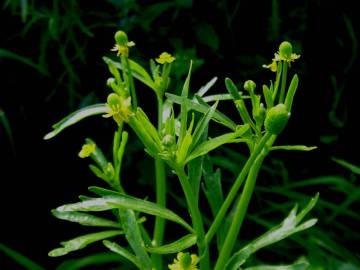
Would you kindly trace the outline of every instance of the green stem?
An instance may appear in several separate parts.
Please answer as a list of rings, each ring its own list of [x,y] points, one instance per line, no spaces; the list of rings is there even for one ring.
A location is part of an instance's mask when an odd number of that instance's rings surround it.
[[[156,200],[157,204],[161,206],[166,207],[166,183],[165,164],[159,157],[155,157],[155,165],[156,187]],[[155,246],[160,246],[163,242],[165,226],[165,219],[158,217],[156,217],[154,231],[153,239],[154,239]],[[160,133],[162,128],[162,124],[163,102],[162,97],[158,96],[157,98],[158,102],[158,132]],[[162,270],[162,258],[160,254],[153,254],[152,259],[157,270]]]
[[[282,68],[281,85],[280,95],[279,99],[279,103],[284,103],[285,99],[285,90],[287,78],[288,63],[285,61],[283,61]]]
[[[235,210],[235,214],[232,220],[232,223],[229,230],[226,238],[223,245],[217,262],[215,266],[214,270],[221,270],[225,268],[225,265],[229,258],[231,254],[234,245],[237,239],[242,224],[247,211],[250,200],[252,196],[256,181],[261,165],[269,150],[265,145],[260,154],[256,158],[250,170],[242,193],[241,192],[240,200],[238,200]]]
[[[180,168],[175,168],[176,174],[178,175],[182,188],[184,192],[187,203],[192,221],[193,226],[196,232],[197,238],[197,245],[199,250],[200,262],[200,270],[210,270],[209,254],[209,250],[207,247],[205,240],[205,233],[201,214],[191,186],[188,180],[188,177],[185,172],[183,167]]]
[[[256,158],[264,147],[266,143],[270,138],[272,134],[266,133],[262,138],[258,144],[254,149],[237,178],[220,209],[214,221],[210,227],[206,235],[205,240],[206,244],[209,244],[219,227],[221,225],[227,211],[234,199],[237,194],[242,183],[243,182]]]
[[[125,71],[123,76],[127,86],[130,93],[131,98],[131,102],[134,110],[136,111],[137,105],[137,98],[135,90],[135,86],[129,62],[128,57],[124,56],[121,56],[121,60],[124,67],[125,67],[124,71]]]

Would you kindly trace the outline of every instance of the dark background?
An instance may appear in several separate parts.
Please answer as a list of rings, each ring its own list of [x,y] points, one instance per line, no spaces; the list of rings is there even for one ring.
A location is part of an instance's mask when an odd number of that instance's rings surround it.
[[[30,7],[48,16],[28,26],[34,15],[30,12],[22,22],[20,6],[9,6],[0,10],[0,47],[22,55],[39,64],[38,69],[0,55],[0,108],[6,115],[12,134],[10,139],[4,127],[0,125],[0,150],[2,160],[0,164],[0,242],[8,245],[48,267],[58,263],[62,259],[49,259],[46,253],[61,241],[77,234],[76,228],[52,217],[49,210],[66,202],[76,201],[78,195],[86,193],[86,187],[97,183],[95,177],[88,172],[88,163],[76,157],[86,136],[93,137],[105,150],[111,141],[114,123],[96,117],[82,122],[49,141],[42,139],[54,123],[70,112],[82,106],[104,100],[109,92],[105,84],[109,74],[101,56],[109,54],[114,42],[113,35],[117,29],[127,30],[130,40],[137,42],[132,54],[137,59],[154,58],[163,51],[175,52],[181,60],[177,77],[183,77],[188,59],[196,59],[197,67],[193,75],[191,90],[194,92],[214,76],[220,78],[212,91],[225,92],[223,80],[227,75],[239,84],[248,79],[254,79],[259,87],[273,76],[260,65],[269,63],[281,40],[288,40],[293,43],[295,52],[300,53],[301,57],[292,67],[291,71],[299,74],[300,84],[291,120],[279,143],[317,145],[319,150],[307,154],[288,153],[275,155],[283,159],[292,179],[298,179],[326,174],[343,173],[330,159],[331,155],[359,165],[359,136],[358,85],[359,69],[358,48],[359,24],[354,1],[208,1],[178,1],[158,14],[150,9],[156,1],[76,1],[75,7],[69,0],[59,4],[57,26],[52,30],[51,13],[54,2],[45,4],[40,1],[29,2]],[[155,99],[145,91],[140,93],[140,104],[151,116]],[[92,33],[86,33],[77,23],[66,25],[66,21],[72,21],[67,10],[75,10],[75,15]],[[141,182],[134,187],[127,183],[128,189],[143,192],[146,196],[146,187],[151,184]],[[133,159],[143,160],[144,156],[138,153],[139,146],[129,146],[129,152],[135,153]],[[278,14],[274,13],[274,3],[279,3]],[[80,50],[75,47],[71,40],[75,40]],[[23,34],[26,25],[30,29]],[[124,172],[130,177],[132,172]],[[350,248],[352,243],[344,243]]]

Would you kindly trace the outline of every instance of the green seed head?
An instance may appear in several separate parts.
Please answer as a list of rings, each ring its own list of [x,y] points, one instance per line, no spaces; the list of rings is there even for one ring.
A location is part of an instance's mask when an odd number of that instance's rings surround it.
[[[244,85],[244,89],[250,92],[254,91],[256,87],[256,86],[255,82],[251,80],[246,80],[248,81],[245,81]]]
[[[115,34],[115,38],[116,44],[124,46],[126,46],[128,42],[128,38],[126,33],[123,31],[117,31]]]
[[[119,106],[121,103],[121,97],[118,95],[114,93],[111,93],[107,98],[107,102],[110,107],[113,108]]]
[[[284,58],[285,59],[291,59],[292,51],[292,46],[290,42],[286,41],[285,41],[281,43],[279,47],[279,53],[280,57]]]
[[[163,137],[161,143],[162,141],[162,143],[165,147],[169,147],[173,145],[175,143],[175,139],[174,136],[168,134]]]
[[[290,113],[287,111],[287,107],[283,104],[279,104],[274,107],[273,107],[269,110],[267,112],[265,120],[265,130],[271,134],[277,135],[281,133],[285,127],[287,123],[290,116]]]

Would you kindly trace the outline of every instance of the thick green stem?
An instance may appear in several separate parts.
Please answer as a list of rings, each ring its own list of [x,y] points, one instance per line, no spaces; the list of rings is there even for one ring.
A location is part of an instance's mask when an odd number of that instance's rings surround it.
[[[243,182],[256,158],[264,147],[266,143],[270,138],[272,134],[266,133],[262,138],[258,144],[254,149],[237,178],[220,209],[214,221],[208,231],[205,240],[208,245],[222,223],[224,217],[225,217],[226,213],[237,194],[242,183]]]
[[[195,199],[192,188],[189,182],[186,174],[183,167],[181,168],[175,168],[176,174],[178,175],[182,188],[184,192],[187,203],[191,217],[194,230],[196,231],[197,239],[197,244],[199,251],[199,256],[201,256],[200,261],[200,270],[210,270],[209,251],[207,247],[205,240],[205,233],[201,214],[198,206],[198,202]]]
[[[156,187],[156,200],[157,204],[161,206],[166,207],[166,182],[165,165],[163,161],[158,156],[155,160],[155,165]],[[165,227],[165,219],[158,217],[156,217],[153,238],[153,242],[155,246],[159,246],[163,244],[164,233]],[[158,132],[160,133],[162,128],[162,124],[163,102],[162,97],[158,96],[157,98],[158,104]],[[152,259],[157,270],[162,270],[162,256],[159,254],[153,254]]]
[[[285,99],[285,92],[287,77],[288,64],[285,60],[282,65],[281,85],[280,95],[279,99],[279,103],[284,103]]]
[[[235,243],[248,208],[249,203],[252,196],[258,174],[262,163],[264,159],[268,152],[269,149],[263,148],[261,152],[257,157],[250,170],[243,190],[236,206],[235,213],[229,230],[226,238],[223,245],[217,262],[215,266],[214,270],[221,270],[225,268],[225,265],[229,258],[232,250]]]

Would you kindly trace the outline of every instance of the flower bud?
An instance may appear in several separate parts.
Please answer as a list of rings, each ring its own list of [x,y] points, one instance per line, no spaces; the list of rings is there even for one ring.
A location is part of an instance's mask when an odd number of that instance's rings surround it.
[[[169,147],[171,146],[175,143],[175,139],[174,136],[168,134],[166,135],[162,138],[161,144],[162,143],[165,147]]]
[[[251,80],[246,80],[248,81],[245,81],[244,85],[244,89],[250,92],[253,92],[255,90],[256,86],[255,82]]]
[[[123,31],[118,31],[116,32],[114,37],[115,37],[116,44],[124,46],[126,46],[128,42],[128,38],[126,33]]]
[[[267,111],[267,112],[264,125],[265,125],[265,130],[271,134],[277,135],[281,133],[285,127],[287,123],[290,116],[290,114],[287,110],[287,107],[283,104],[279,104]]]
[[[292,46],[290,42],[286,41],[285,41],[281,43],[279,47],[279,54],[281,58],[290,60],[292,56]]]

